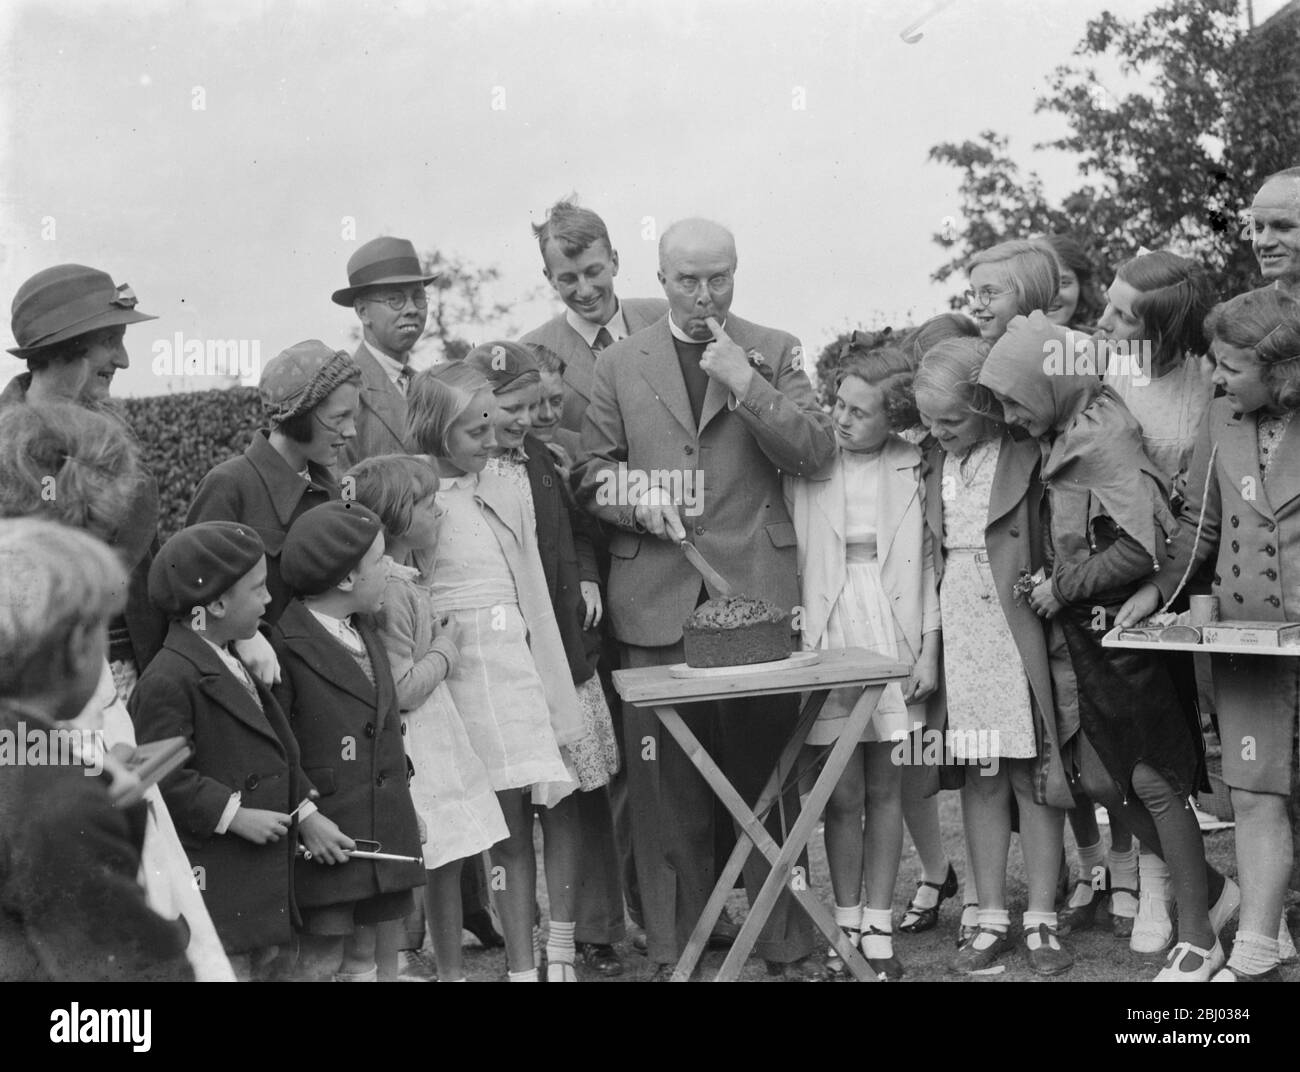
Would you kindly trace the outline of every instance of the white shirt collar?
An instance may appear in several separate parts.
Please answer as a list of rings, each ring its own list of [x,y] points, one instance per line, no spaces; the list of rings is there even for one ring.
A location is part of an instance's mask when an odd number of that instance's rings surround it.
[[[683,342],[694,345],[702,345],[714,340],[700,340],[692,338],[681,329],[675,322],[670,311],[668,319],[671,334],[675,338]],[[720,323],[725,332],[725,320]]]
[[[234,675],[242,680],[252,681],[241,661],[223,647],[214,643],[209,639],[201,634],[195,634],[213,649],[221,660]]]
[[[603,325],[593,324],[566,307],[566,321],[583,339],[590,349]],[[624,314],[620,303],[611,319],[604,326],[616,343],[629,335]]]
[[[312,607],[308,607],[309,611],[328,632],[346,646],[355,651],[364,650],[364,643],[359,634],[352,625],[349,618],[341,619],[321,612]]]
[[[443,476],[439,478],[439,491],[445,491],[458,488],[476,489],[478,482],[478,473],[465,473],[458,476],[452,477]]]
[[[400,391],[400,382],[402,375],[402,370],[408,367],[408,365],[385,353],[377,347],[365,341],[366,348],[376,360],[385,374]]]

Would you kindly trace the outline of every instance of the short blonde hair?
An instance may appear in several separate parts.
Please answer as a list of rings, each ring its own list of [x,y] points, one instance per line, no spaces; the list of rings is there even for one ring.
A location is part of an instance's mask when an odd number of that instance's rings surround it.
[[[440,478],[428,462],[411,455],[390,454],[364,459],[348,470],[343,479],[344,496],[352,495],[357,502],[371,510],[379,517],[384,527],[386,542],[404,535],[409,530],[414,507],[438,491]]]
[[[107,545],[84,532],[50,521],[29,518],[7,521],[0,530],[0,660],[0,695],[20,697],[48,689],[57,651],[79,627],[88,631],[108,622],[125,607],[127,579],[125,568]]]
[[[1060,275],[1058,257],[1047,244],[1041,241],[1014,240],[1000,243],[976,254],[965,264],[968,276],[978,265],[988,264],[998,272],[1000,282],[1012,288],[1017,295],[1019,315],[1026,315],[1035,310],[1046,311],[1058,294],[1060,287]]]
[[[407,408],[408,432],[421,451],[439,458],[447,458],[447,435],[457,419],[466,412],[481,391],[492,392],[491,384],[481,371],[459,360],[423,370],[415,376],[408,393]]]

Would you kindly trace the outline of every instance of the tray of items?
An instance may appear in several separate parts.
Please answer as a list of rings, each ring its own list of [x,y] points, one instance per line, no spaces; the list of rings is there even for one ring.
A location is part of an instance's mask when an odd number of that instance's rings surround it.
[[[1134,626],[1112,629],[1101,639],[1104,647],[1162,651],[1184,651],[1210,653],[1288,656],[1300,656],[1300,622],[1270,621],[1219,621],[1217,615],[1217,599],[1209,596],[1193,596],[1191,610],[1178,614],[1157,614]]]

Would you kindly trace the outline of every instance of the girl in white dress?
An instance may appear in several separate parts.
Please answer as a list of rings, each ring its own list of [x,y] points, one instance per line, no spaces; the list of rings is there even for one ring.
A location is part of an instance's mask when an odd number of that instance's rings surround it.
[[[925,528],[920,451],[889,431],[890,407],[911,377],[874,353],[850,358],[838,373],[832,418],[840,451],[828,470],[808,478],[787,478],[786,490],[796,528],[803,605],[802,638],[803,648],[861,647],[913,665],[911,678],[886,685],[876,710],[826,807],[825,838],[837,921],[880,978],[897,979],[905,972],[893,949],[891,905],[902,851],[902,755],[910,733],[924,723],[923,701],[934,691],[938,674],[939,614],[929,536]],[[857,705],[867,702],[862,689],[833,689],[806,741],[822,748],[838,739],[839,727]],[[829,960],[831,971],[843,970],[837,956]]]
[[[534,533],[516,489],[502,477],[483,471],[496,448],[494,425],[497,403],[483,373],[462,363],[449,363],[417,375],[408,398],[408,420],[415,443],[429,454],[441,477],[439,499],[442,510],[432,574],[432,597],[435,616],[446,619],[458,638],[459,660],[447,683],[475,751],[485,765],[509,829],[509,836],[491,848],[495,874],[505,885],[498,892],[511,981],[537,982],[533,937],[536,866],[532,836],[532,814],[526,790],[531,790],[532,803],[552,806],[578,788],[559,751],[582,736],[583,723],[546,587]]]
[[[428,923],[440,981],[462,981],[461,952],[462,927],[461,864],[510,834],[485,766],[474,750],[446,681],[459,661],[459,647],[450,631],[435,625],[429,578],[416,567],[401,564],[418,551],[433,561],[441,512],[435,501],[440,481],[427,462],[407,455],[386,455],[363,460],[344,475],[343,488],[379,516],[385,527],[385,545],[392,560],[384,604],[376,618],[392,669],[403,725],[404,744],[414,770],[410,792],[425,836],[423,854],[428,879],[425,890]]]

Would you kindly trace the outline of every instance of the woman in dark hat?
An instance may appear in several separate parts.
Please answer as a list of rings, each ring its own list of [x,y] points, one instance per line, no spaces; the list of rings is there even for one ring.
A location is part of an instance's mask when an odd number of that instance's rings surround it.
[[[12,305],[12,332],[18,344],[8,352],[27,361],[28,371],[13,378],[0,395],[0,409],[21,403],[71,402],[109,414],[126,426],[121,412],[110,403],[111,384],[118,369],[130,367],[123,341],[127,325],[157,318],[137,310],[137,299],[128,284],[117,285],[106,272],[78,264],[63,264],[39,272],[20,286]],[[110,623],[109,660],[118,694],[125,703],[139,674],[161,647],[166,623],[147,600],[147,574],[157,548],[158,492],[155,478],[142,464],[117,530],[106,537],[124,561],[130,578],[125,610]]]

